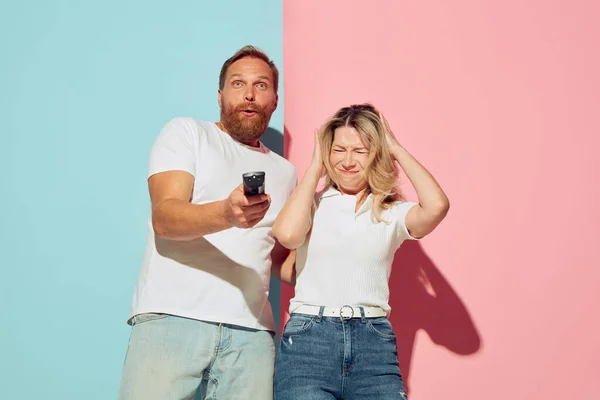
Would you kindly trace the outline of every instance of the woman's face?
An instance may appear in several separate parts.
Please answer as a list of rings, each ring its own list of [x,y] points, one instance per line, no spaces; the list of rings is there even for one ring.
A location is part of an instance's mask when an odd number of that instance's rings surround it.
[[[347,194],[356,194],[367,187],[367,182],[364,170],[367,165],[369,158],[369,148],[362,140],[358,132],[355,128],[347,126],[340,126],[334,132],[334,138],[331,149],[330,156],[330,163],[335,175],[333,179],[337,184],[341,192]]]

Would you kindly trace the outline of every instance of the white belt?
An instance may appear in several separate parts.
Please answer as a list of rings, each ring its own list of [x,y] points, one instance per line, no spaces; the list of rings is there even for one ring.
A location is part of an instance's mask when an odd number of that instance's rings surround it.
[[[387,315],[385,311],[379,307],[352,307],[347,305],[339,308],[324,307],[322,317],[340,317],[344,319],[361,318],[361,313],[360,308],[364,309],[364,314],[366,318],[384,317]],[[292,312],[292,314],[298,313],[300,314],[319,315],[321,306],[301,305]]]

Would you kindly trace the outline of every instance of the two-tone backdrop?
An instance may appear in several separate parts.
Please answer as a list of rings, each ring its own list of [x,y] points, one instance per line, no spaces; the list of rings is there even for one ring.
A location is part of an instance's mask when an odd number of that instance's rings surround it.
[[[600,313],[600,210],[599,160],[595,156],[600,140],[600,88],[599,3],[531,0],[501,2],[445,1],[272,0],[207,2],[27,1],[0,4],[0,186],[0,272],[0,397],[8,399],[115,399],[129,333],[125,320],[141,258],[149,206],[145,176],[148,151],[162,125],[176,115],[218,120],[217,85],[220,64],[243,44],[252,43],[267,51],[282,70],[281,105],[273,117],[267,144],[290,159],[302,175],[311,158],[313,130],[338,108],[351,103],[370,101],[383,110],[398,138],[438,179],[452,201],[449,216],[429,238],[403,246],[397,255],[391,280],[391,319],[397,333],[401,365],[413,399],[525,400],[561,397],[590,400],[600,395]],[[292,289],[273,281],[271,299],[279,323],[283,325]],[[405,178],[403,188],[411,200],[417,199]]]

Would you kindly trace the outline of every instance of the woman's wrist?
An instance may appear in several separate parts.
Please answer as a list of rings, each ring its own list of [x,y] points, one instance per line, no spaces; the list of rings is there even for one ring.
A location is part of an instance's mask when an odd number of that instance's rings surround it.
[[[322,164],[320,165],[316,165],[315,163],[311,163],[308,168],[306,172],[306,174],[309,174],[314,175],[319,178],[321,177],[324,170],[324,166]]]

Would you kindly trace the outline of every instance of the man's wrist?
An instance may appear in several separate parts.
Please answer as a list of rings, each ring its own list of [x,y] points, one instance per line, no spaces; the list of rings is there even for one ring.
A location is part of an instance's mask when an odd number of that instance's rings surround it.
[[[229,204],[229,200],[227,197],[226,199],[219,201],[219,206],[221,218],[222,218],[228,228],[233,226],[232,222],[232,217],[231,208]]]

